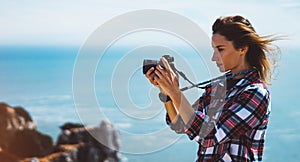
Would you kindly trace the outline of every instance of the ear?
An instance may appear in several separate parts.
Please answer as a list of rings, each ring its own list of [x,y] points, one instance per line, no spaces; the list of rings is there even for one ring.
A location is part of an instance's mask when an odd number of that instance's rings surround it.
[[[248,53],[248,48],[250,47],[247,46],[243,46],[245,47],[240,48],[240,54],[242,55],[246,55],[247,51]]]

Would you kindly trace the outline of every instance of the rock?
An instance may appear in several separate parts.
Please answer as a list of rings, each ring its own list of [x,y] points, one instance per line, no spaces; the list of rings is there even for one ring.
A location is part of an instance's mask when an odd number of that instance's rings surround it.
[[[0,147],[2,147],[2,149],[6,149],[8,146],[8,144],[14,137],[15,132],[20,130],[29,129],[35,129],[35,124],[29,115],[25,110],[20,107],[19,106],[16,110],[5,103],[0,103]]]
[[[0,146],[5,153],[21,158],[33,156],[40,157],[47,155],[52,151],[53,142],[50,136],[42,134],[36,130],[36,125],[27,111],[21,107],[14,107],[14,108],[10,106],[5,103],[0,103]],[[3,160],[0,156],[0,161],[4,161]]]
[[[11,154],[10,153],[3,150],[2,149],[0,146],[0,158],[1,162],[18,162],[20,159],[17,157]]]
[[[27,111],[23,108],[18,106],[19,107],[12,107],[8,105],[5,103],[0,103],[0,113],[1,127],[2,125],[5,129],[12,130],[33,129],[37,128],[36,127],[36,124],[35,124]]]
[[[24,121],[25,123],[25,127],[23,128],[30,129],[36,129],[36,125],[30,115],[26,110],[25,112],[25,109],[21,107],[14,107],[15,113],[23,118],[20,118],[26,120]]]
[[[21,158],[30,157],[42,157],[47,155],[51,153],[53,149],[53,143],[51,137],[47,135],[45,135],[35,130],[23,129],[25,130],[20,131],[16,131],[13,140],[11,140],[6,150]]]
[[[69,162],[116,162],[120,161],[119,150],[119,141],[117,133],[112,124],[103,120],[99,126],[89,127],[80,124],[68,122],[61,126],[62,133],[59,136],[56,144],[54,146],[50,136],[43,134],[36,130],[36,126],[31,117],[30,114],[21,107],[12,107],[4,103],[0,103],[0,162]]]
[[[112,124],[106,121],[102,121],[100,126],[90,127],[72,127],[69,129],[62,129],[62,132],[57,141],[57,146],[72,145],[77,144],[81,144],[79,148],[76,150],[77,154],[77,160],[80,162],[92,162],[97,161],[101,162],[106,160],[110,162],[116,162],[120,160],[119,153],[118,154],[119,146],[119,141],[117,133]],[[74,160],[76,159],[71,159]]]
[[[114,129],[112,124],[103,120],[99,126],[91,127],[80,126],[80,124],[71,123],[67,123],[61,126],[62,132],[59,136],[56,144],[53,148],[52,154],[46,156],[42,158],[26,158],[21,162],[30,162],[34,161],[39,162],[116,162],[120,161],[119,148],[119,141],[116,130]]]
[[[68,122],[63,125],[61,126],[60,127],[62,131],[71,129],[76,128],[81,128],[85,126],[83,124],[73,123]]]

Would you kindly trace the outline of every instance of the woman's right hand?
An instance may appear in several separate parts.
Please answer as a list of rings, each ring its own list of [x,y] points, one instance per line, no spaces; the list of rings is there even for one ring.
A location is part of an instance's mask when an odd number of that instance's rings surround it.
[[[154,69],[155,71],[154,67],[152,67],[147,71],[146,76],[146,78],[148,78],[151,84],[155,85],[153,86],[158,86],[158,84],[155,80],[154,78],[155,76]]]

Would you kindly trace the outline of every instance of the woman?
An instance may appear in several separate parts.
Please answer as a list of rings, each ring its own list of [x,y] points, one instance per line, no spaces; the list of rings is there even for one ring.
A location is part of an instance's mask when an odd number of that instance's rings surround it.
[[[167,122],[177,133],[184,132],[192,139],[196,140],[199,144],[198,156],[197,161],[262,161],[265,137],[268,121],[268,116],[270,112],[270,93],[266,86],[271,78],[272,65],[275,63],[268,54],[273,54],[272,42],[275,40],[268,37],[262,37],[258,35],[248,20],[241,16],[230,16],[217,19],[212,26],[213,33],[212,38],[212,46],[214,50],[212,59],[216,64],[221,72],[231,71],[234,77],[225,79],[225,87],[221,84],[211,83],[206,89],[202,96],[191,106],[179,88],[178,78],[175,71],[171,69],[167,61],[163,58],[160,58],[166,68],[166,71],[159,65],[155,68],[151,68],[146,75],[150,82],[160,88],[161,92],[168,96],[168,100],[164,101],[167,113]],[[223,98],[213,97],[217,94],[224,94]],[[212,123],[213,126],[208,126]]]

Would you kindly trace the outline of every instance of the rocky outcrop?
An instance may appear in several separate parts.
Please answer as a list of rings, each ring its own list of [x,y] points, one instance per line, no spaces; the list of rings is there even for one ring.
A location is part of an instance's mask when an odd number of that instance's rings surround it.
[[[30,157],[32,156],[41,157],[47,155],[52,152],[53,143],[51,137],[47,135],[41,133],[36,130],[36,126],[32,119],[27,111],[21,107],[16,107],[14,108],[4,103],[0,103],[0,147],[6,151],[1,151],[7,155],[12,155],[18,158]]]
[[[119,143],[116,130],[113,127],[113,125],[106,121],[102,121],[100,126],[90,127],[86,127],[80,124],[67,123],[60,127],[62,131],[58,138],[56,145],[54,146],[53,153],[45,157],[37,159],[38,158],[28,158],[23,160],[23,162],[30,162],[34,160],[42,162],[46,161],[57,162],[117,162],[121,159],[118,152],[119,148]]]
[[[16,162],[20,160],[19,158],[4,150],[0,147],[0,161],[3,162]]]
[[[0,103],[0,145],[3,149],[7,148],[9,143],[14,137],[15,132],[20,131],[27,129],[31,130],[35,129],[35,125],[33,121],[28,112],[27,112],[23,109],[20,107],[13,108],[8,105],[4,103]]]
[[[49,135],[45,135],[36,130],[35,124],[27,111],[26,111],[21,107],[16,107],[14,108],[4,103],[0,103],[0,162],[13,162],[17,161],[24,162],[99,162],[115,162],[119,161],[120,157],[118,152],[119,148],[119,142],[117,133],[112,124],[103,120],[99,126],[87,127],[81,124],[71,123],[67,123],[60,127],[62,131],[57,140],[57,144],[53,145],[52,140]]]
[[[35,130],[23,129],[25,130],[20,131],[16,131],[14,135],[14,137],[10,142],[7,151],[13,153],[14,155],[22,158],[27,157],[34,157],[34,156],[38,157],[42,157],[47,155],[51,153],[53,149],[53,143],[51,137],[47,135],[45,135]]]
[[[115,162],[119,161],[119,157],[118,153],[119,147],[119,143],[116,130],[114,129],[112,124],[106,121],[102,121],[99,126],[91,127],[85,127],[78,124],[66,123],[65,125],[61,126],[62,132],[59,136],[56,145],[58,149],[61,149],[68,153],[73,161],[92,162],[100,162],[104,161]]]

